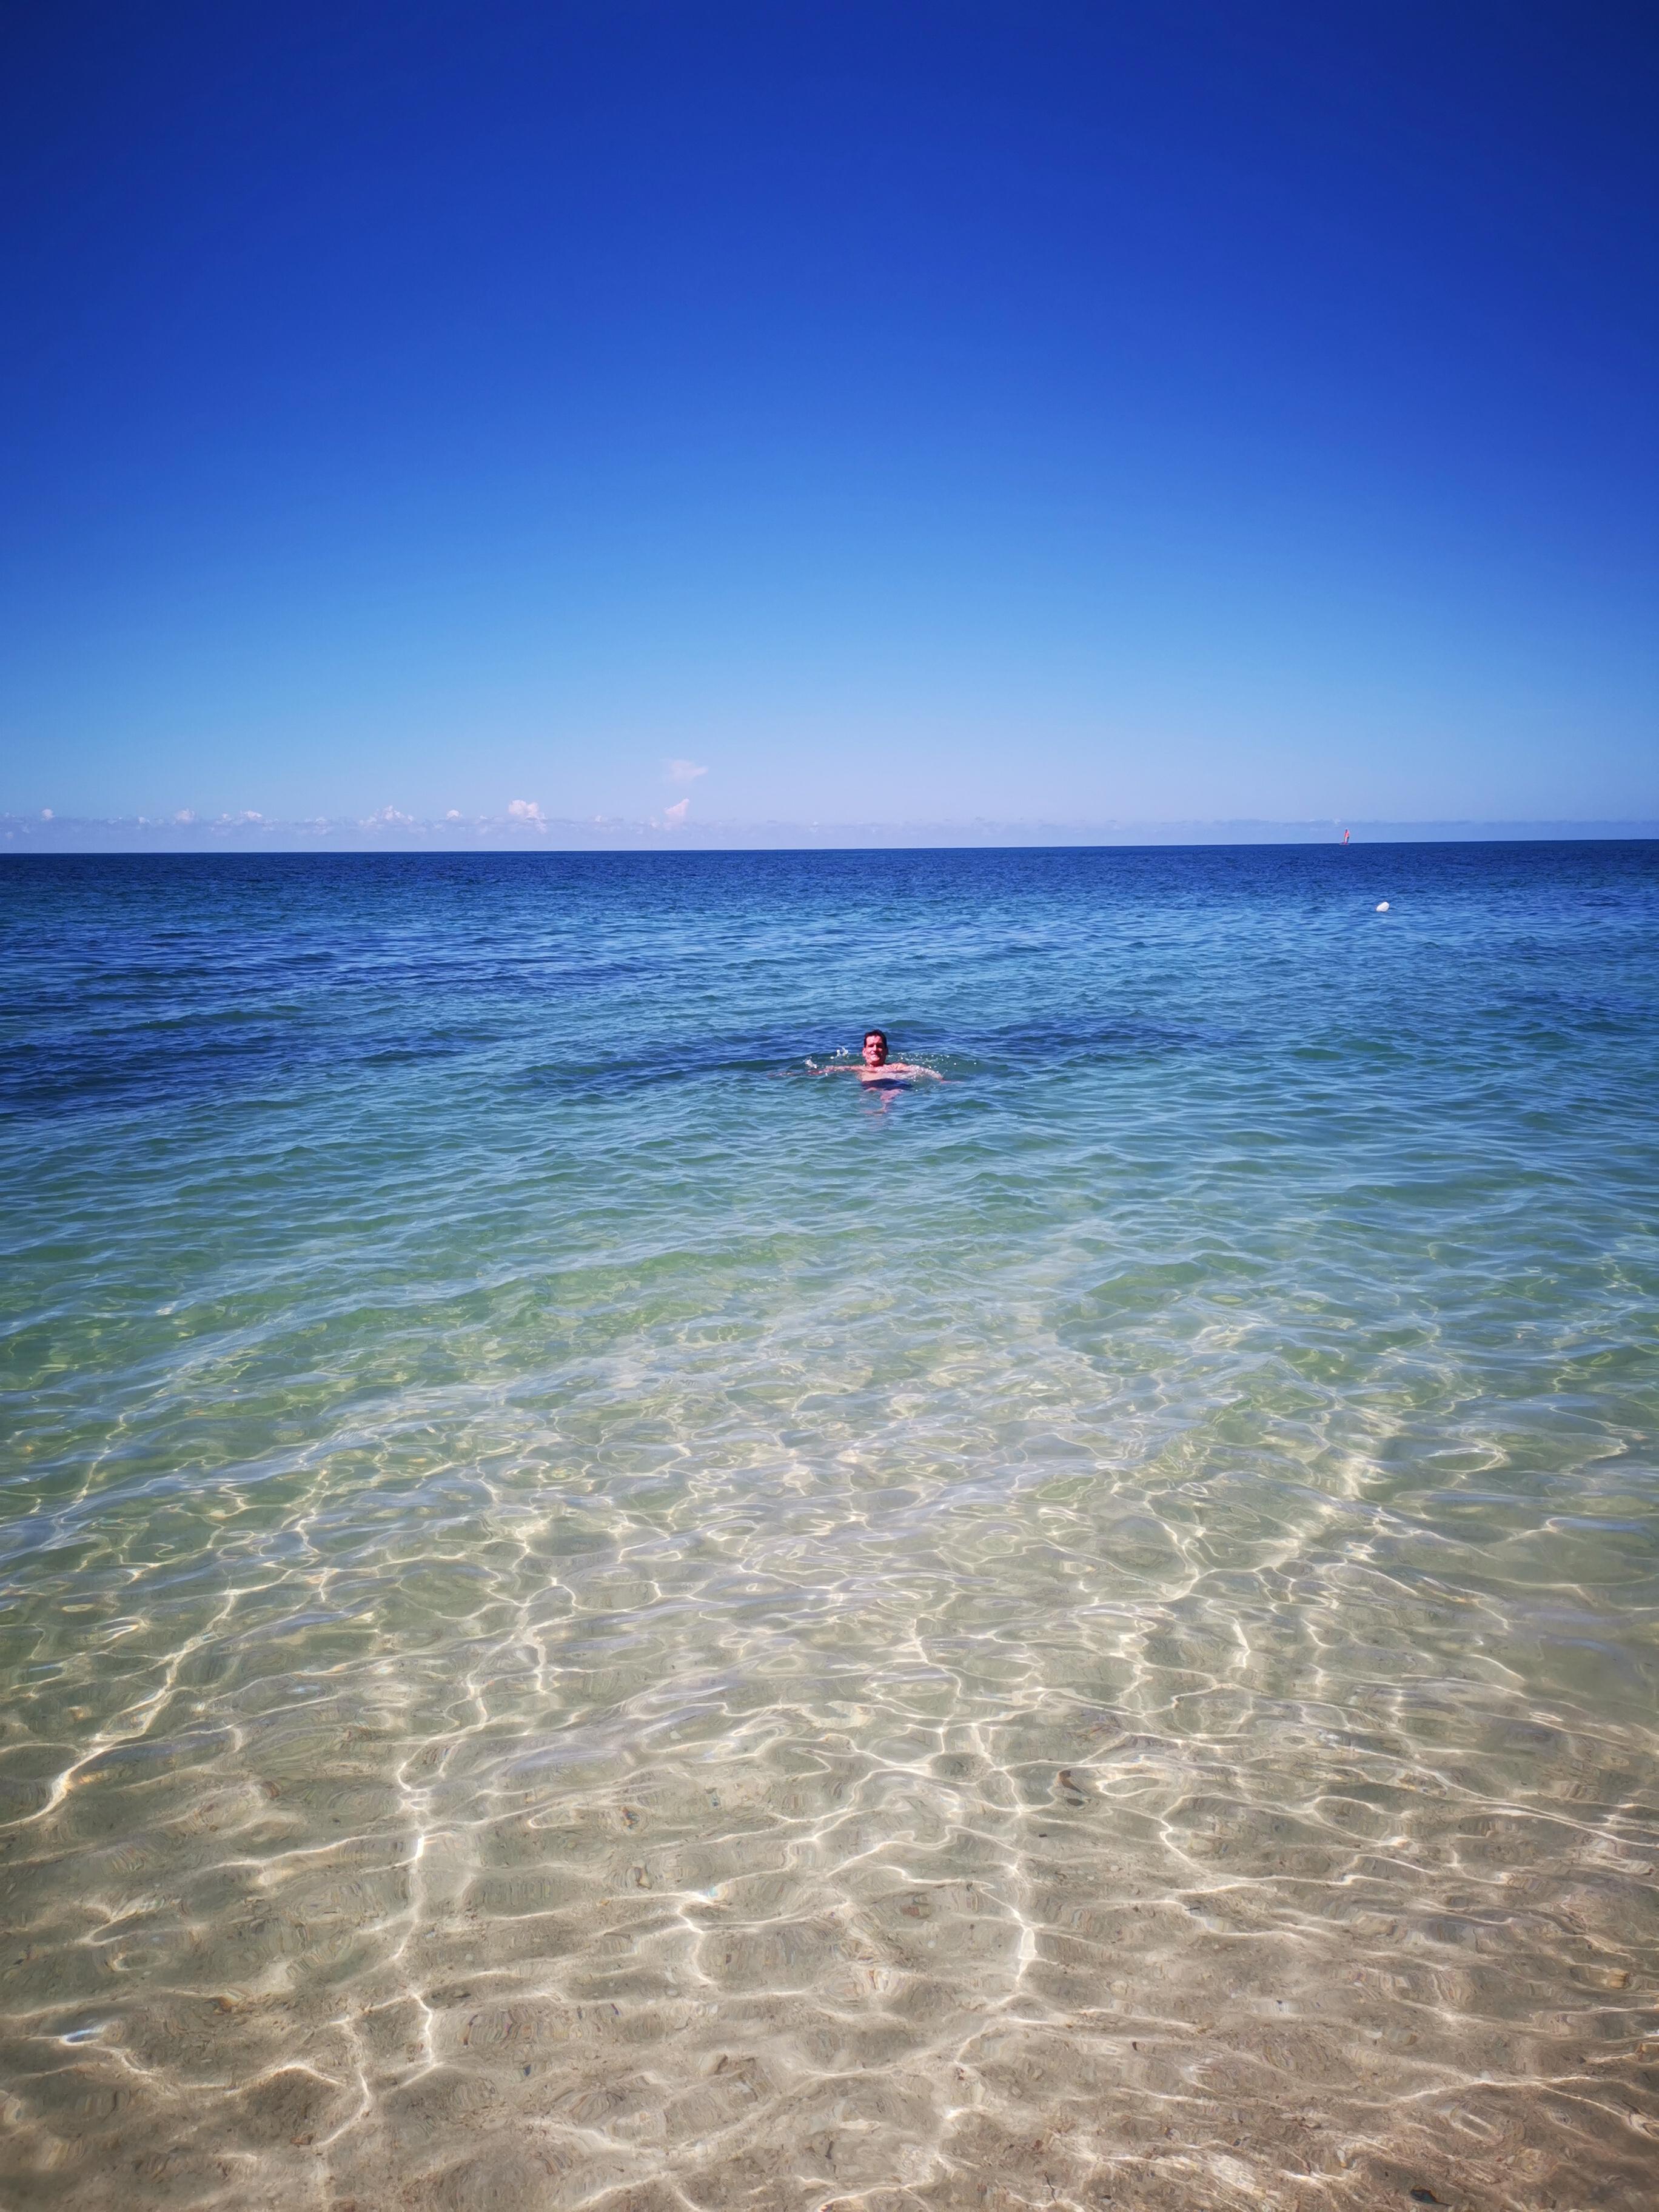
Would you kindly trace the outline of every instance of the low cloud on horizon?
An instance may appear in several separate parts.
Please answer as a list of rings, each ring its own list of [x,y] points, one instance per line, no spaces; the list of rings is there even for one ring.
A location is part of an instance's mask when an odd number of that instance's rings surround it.
[[[514,799],[501,814],[463,816],[456,808],[428,820],[390,803],[365,816],[272,817],[249,807],[209,817],[186,807],[152,816],[73,817],[45,808],[30,814],[0,811],[0,854],[137,852],[420,852],[835,849],[1336,843],[1349,831],[1356,842],[1659,838],[1659,819],[1388,820],[1357,817],[1295,820],[1237,817],[1194,820],[1112,819],[1085,823],[1042,820],[691,820],[689,795],[647,817],[550,815],[538,800]]]

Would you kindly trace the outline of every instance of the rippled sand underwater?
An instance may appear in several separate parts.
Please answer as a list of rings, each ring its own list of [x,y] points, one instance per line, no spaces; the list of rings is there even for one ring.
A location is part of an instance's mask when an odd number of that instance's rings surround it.
[[[1659,1571],[1655,1098],[1659,848],[1586,846],[1163,853],[10,863],[0,875],[7,1172],[0,1640],[0,2204],[32,2206],[921,2212],[921,2207],[1333,2208],[1650,2208],[1659,2200]],[[875,1019],[952,1080],[885,1101],[805,1068]]]

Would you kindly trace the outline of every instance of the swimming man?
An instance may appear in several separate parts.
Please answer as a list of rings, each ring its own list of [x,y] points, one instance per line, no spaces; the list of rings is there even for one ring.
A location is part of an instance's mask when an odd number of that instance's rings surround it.
[[[817,1069],[817,1073],[857,1072],[862,1083],[869,1086],[890,1085],[898,1081],[921,1078],[945,1081],[936,1070],[917,1064],[890,1060],[888,1038],[884,1031],[873,1028],[864,1034],[860,1064],[855,1067],[848,1061]]]

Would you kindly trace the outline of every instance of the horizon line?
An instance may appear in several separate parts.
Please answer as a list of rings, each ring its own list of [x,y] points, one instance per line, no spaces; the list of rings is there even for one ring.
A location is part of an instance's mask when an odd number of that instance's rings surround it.
[[[794,822],[781,820],[738,822],[551,817],[517,805],[511,814],[423,820],[390,808],[364,818],[270,819],[252,811],[203,820],[187,810],[172,817],[62,816],[49,809],[30,815],[0,811],[0,854],[240,854],[720,851],[1132,848],[1186,844],[1253,846],[1361,843],[1649,842],[1659,837],[1659,819],[1646,817],[1418,818],[1231,817],[1065,823],[1036,820]]]

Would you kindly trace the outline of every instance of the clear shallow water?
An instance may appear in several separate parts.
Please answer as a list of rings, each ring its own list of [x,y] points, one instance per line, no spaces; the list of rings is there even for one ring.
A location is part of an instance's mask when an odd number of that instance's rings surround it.
[[[834,856],[27,861],[0,868],[6,1222],[0,1507],[0,2203],[25,2205],[563,2209],[1287,2206],[1650,2207],[1659,2192],[1659,1346],[1655,1341],[1659,847],[1580,845]],[[953,1079],[885,1103],[803,1069],[874,1020]]]

